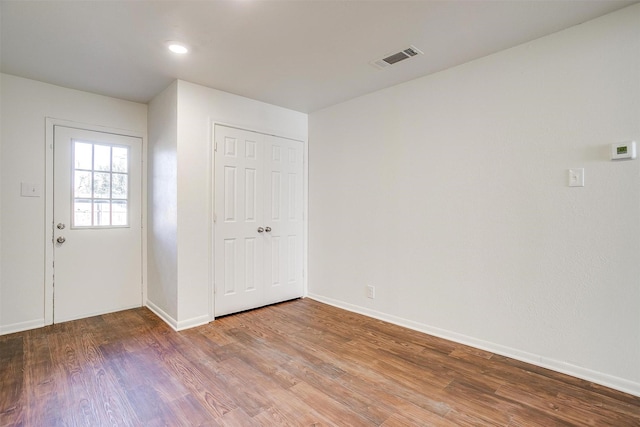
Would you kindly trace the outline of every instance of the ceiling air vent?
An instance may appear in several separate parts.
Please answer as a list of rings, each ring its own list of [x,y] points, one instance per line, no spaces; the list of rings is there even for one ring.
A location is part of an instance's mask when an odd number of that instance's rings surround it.
[[[409,46],[409,47],[399,52],[388,55],[386,57],[370,62],[374,66],[381,69],[418,55],[423,54],[423,52],[413,46]]]

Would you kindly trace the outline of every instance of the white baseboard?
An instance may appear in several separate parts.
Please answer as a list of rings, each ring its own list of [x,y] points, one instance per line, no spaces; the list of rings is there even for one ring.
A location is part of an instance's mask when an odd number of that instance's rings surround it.
[[[22,322],[1,326],[0,327],[0,335],[9,334],[39,328],[45,326],[45,322],[44,318],[33,320]]]
[[[161,309],[151,301],[147,300],[145,306],[148,308],[162,320],[169,325],[172,329],[177,330],[178,322],[174,318],[169,315],[163,310]]]
[[[514,359],[585,380],[640,397],[640,383],[598,372],[557,360],[497,344],[481,340],[461,334],[384,313],[341,301],[315,294],[309,293],[307,297],[314,300],[343,309],[431,335]]]
[[[209,323],[210,319],[209,314],[197,317],[196,317],[178,322],[178,326],[175,330],[180,331],[203,325]]]
[[[173,329],[176,331],[180,331],[199,326],[209,323],[210,319],[208,314],[201,316],[185,320],[178,321],[169,315],[152,302],[147,300],[146,306]]]

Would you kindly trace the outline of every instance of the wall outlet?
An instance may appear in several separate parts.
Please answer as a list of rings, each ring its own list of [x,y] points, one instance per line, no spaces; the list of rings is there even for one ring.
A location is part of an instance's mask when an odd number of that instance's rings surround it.
[[[367,297],[371,299],[374,299],[375,297],[375,287],[371,285],[368,285],[367,288]]]

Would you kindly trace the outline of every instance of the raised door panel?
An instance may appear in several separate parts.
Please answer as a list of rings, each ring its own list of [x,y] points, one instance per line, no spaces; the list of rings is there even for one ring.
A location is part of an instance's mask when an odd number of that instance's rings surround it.
[[[265,249],[266,297],[268,302],[277,302],[302,296],[303,291],[302,264],[303,218],[302,214],[303,200],[303,146],[301,142],[275,137],[267,137],[266,152],[272,155],[265,160],[265,171],[268,177],[266,181],[267,191],[270,196],[266,201],[267,224],[272,230],[267,237],[269,241]]]
[[[263,299],[261,281],[263,273],[264,241],[257,229],[263,223],[263,189],[261,185],[263,170],[263,135],[225,127],[215,127],[215,134],[217,150],[215,159],[215,210],[218,214],[214,240],[215,296],[215,315],[218,316],[252,308],[261,304]]]

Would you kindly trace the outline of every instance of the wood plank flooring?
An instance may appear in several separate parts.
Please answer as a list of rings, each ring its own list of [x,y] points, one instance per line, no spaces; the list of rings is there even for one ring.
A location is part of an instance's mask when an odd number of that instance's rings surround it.
[[[527,364],[378,321],[306,299],[297,300],[221,318],[205,326],[176,333],[145,308],[124,311],[0,337],[0,426],[17,426],[399,426],[640,426],[640,398]]]

